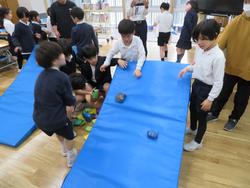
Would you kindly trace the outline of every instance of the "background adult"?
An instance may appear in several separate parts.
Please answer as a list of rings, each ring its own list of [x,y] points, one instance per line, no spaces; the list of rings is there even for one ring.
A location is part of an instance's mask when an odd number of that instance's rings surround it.
[[[74,24],[71,18],[70,14],[70,10],[77,5],[71,1],[69,0],[58,0],[52,4],[51,7],[50,12],[51,10],[51,22],[54,32],[55,33],[57,38],[70,38],[71,36],[71,31]]]
[[[135,35],[140,37],[143,43],[145,50],[147,56],[148,51],[147,53],[147,27],[146,16],[148,13],[149,1],[147,0],[132,0],[130,4],[130,8],[128,12],[128,18],[132,20],[135,24]]]

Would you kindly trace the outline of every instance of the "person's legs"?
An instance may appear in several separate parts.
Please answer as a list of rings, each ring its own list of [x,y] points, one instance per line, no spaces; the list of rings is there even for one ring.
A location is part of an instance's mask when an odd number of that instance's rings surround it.
[[[190,128],[193,132],[194,131],[197,129],[197,115],[196,104],[197,106],[196,101],[195,89],[196,88],[192,87],[192,91],[190,99]]]
[[[168,56],[168,43],[166,43],[164,44],[165,52],[165,58],[169,57]]]
[[[66,125],[55,132],[57,135],[58,140],[62,143],[62,141],[66,149],[67,153],[67,163],[68,167],[72,167],[73,164],[75,160],[77,155],[77,151],[74,146],[74,133],[72,124],[70,120],[68,118],[66,124]]]
[[[179,48],[175,49],[177,50],[177,61],[175,62],[180,63],[185,53],[185,49]]]
[[[231,119],[236,119],[238,121],[244,113],[248,104],[250,92],[250,81],[242,80],[244,79],[240,78],[239,79],[237,87],[237,91],[235,95],[234,102],[234,108],[230,116],[228,117]]]
[[[142,23],[138,24],[138,22],[135,26],[135,35],[141,38],[141,40],[142,40],[146,55],[146,57],[148,53],[147,48],[147,23],[146,21],[142,21]]]
[[[22,54],[20,50],[18,50],[17,55],[18,69],[21,70],[23,65],[23,58]]]
[[[171,32],[170,32],[166,34],[166,38],[164,42],[165,52],[165,58],[169,57],[168,56],[168,44],[171,36]]]
[[[238,81],[238,77],[233,76],[228,74],[225,74],[224,79],[223,87],[221,92],[219,96],[213,103],[212,107],[211,112],[214,117],[218,117],[220,113],[224,106],[227,102],[232,93],[234,87]]]
[[[198,118],[199,125],[198,128],[197,134],[195,138],[195,142],[200,143],[198,144],[202,143],[202,140],[205,133],[207,129],[207,120],[206,122],[207,114],[209,113],[202,111],[197,114]]]
[[[164,61],[165,54],[164,39],[164,33],[160,32],[159,31],[158,41],[157,42],[160,49],[160,55],[161,61]]]
[[[164,61],[165,55],[165,47],[164,46],[160,46],[160,53],[161,61]]]
[[[64,140],[65,141],[64,137],[60,136],[61,135],[56,134],[56,136],[61,145],[61,150],[62,156],[66,157],[67,155],[67,149],[65,145],[65,144]]]
[[[241,117],[244,113],[248,104],[249,97],[250,93],[250,81],[243,80],[242,78],[238,78],[237,89],[234,100],[234,107],[232,112],[227,122],[224,127],[224,130],[228,131],[232,131],[236,126]]]

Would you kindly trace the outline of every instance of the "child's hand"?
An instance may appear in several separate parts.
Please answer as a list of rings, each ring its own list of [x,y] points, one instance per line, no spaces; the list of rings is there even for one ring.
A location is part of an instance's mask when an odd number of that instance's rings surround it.
[[[70,119],[72,115],[72,114],[74,111],[74,106],[67,106],[66,109],[67,115]]]
[[[41,34],[37,33],[35,33],[35,37],[39,39],[41,39]]]
[[[13,50],[17,53],[19,53],[17,52],[22,50],[21,47],[17,47]]]
[[[136,69],[134,73],[137,78],[140,78],[142,75],[141,70]]]
[[[59,37],[60,39],[61,35],[58,30],[54,32],[56,33],[55,34],[58,39]]]
[[[208,100],[207,98],[206,100],[204,100],[201,104],[202,108],[201,106],[201,110],[205,111],[206,112],[210,111],[210,110],[212,106],[212,104],[213,102]]]
[[[118,65],[123,69],[127,68],[128,63],[125,61],[121,59],[118,60]]]
[[[189,71],[187,70],[189,69],[185,68],[181,70],[179,74],[180,79],[181,78]]]
[[[107,67],[107,66],[103,64],[100,68],[101,73],[102,72],[105,72]]]

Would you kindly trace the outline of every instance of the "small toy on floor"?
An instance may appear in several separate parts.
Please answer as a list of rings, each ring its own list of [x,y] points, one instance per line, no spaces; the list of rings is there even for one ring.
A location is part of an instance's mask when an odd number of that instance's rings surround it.
[[[126,94],[122,93],[118,93],[116,96],[115,101],[118,103],[123,103],[124,102],[126,98]]]
[[[92,93],[92,99],[94,100],[98,100],[99,96],[99,90],[98,89],[94,89]]]
[[[147,133],[148,138],[153,139],[151,140],[156,140],[158,137],[159,132],[158,134],[158,132],[153,130],[149,130]]]

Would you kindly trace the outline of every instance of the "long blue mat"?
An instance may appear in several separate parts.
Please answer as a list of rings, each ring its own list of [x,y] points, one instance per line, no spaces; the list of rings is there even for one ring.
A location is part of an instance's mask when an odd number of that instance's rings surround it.
[[[32,118],[34,98],[34,87],[36,79],[41,70],[36,63],[35,59],[35,55],[33,51],[28,61],[22,70],[19,74],[16,79],[7,90],[0,98],[0,121],[1,119],[0,128],[0,144],[9,145],[7,146],[15,147],[19,146],[35,129],[35,126]]]
[[[130,63],[128,70],[122,70],[118,68],[113,79],[110,90],[102,108],[100,115],[73,167],[65,179],[62,188],[77,188],[81,187],[88,188],[174,188],[178,187],[178,181],[181,164],[186,121],[188,108],[191,75],[189,74],[182,79],[178,78],[178,73],[185,66],[179,64],[156,62],[146,62],[143,71],[143,75],[141,79],[137,79],[132,75],[136,64]],[[123,92],[128,96],[123,104],[115,103],[115,97],[118,92]],[[147,130],[153,130],[159,132],[158,140],[152,140],[147,137]]]

